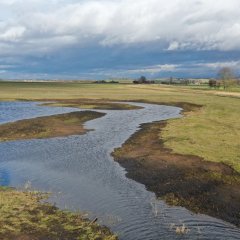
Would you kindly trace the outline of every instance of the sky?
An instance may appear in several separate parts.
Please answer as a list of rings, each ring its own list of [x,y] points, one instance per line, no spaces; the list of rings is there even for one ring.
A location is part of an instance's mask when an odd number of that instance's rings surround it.
[[[219,69],[226,66],[232,68],[236,74],[240,74],[240,0],[115,0],[0,0],[0,78],[9,79],[95,79],[118,78],[135,78],[141,75],[145,75],[149,78],[174,77],[215,77]]]

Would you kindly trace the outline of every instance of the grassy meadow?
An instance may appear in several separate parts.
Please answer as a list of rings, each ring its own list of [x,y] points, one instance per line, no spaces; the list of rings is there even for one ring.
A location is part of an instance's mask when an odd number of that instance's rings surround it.
[[[176,105],[183,102],[196,104],[202,106],[200,110],[186,113],[183,118],[179,119],[169,120],[161,135],[167,147],[171,148],[174,152],[182,154],[189,154],[199,156],[207,160],[215,162],[222,162],[231,166],[236,170],[240,172],[240,96],[238,88],[234,91],[211,90],[209,88],[157,85],[109,84],[73,83],[66,83],[68,82],[56,83],[52,82],[48,83],[1,82],[0,82],[0,100],[28,100],[61,99],[99,99],[140,101]]]

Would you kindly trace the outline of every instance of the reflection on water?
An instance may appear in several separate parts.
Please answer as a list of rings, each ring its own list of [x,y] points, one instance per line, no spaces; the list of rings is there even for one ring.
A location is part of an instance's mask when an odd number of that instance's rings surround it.
[[[6,169],[0,169],[0,185],[3,186],[9,186],[10,182],[10,174],[8,170]]]
[[[29,102],[1,102],[0,100],[0,123],[12,122],[17,120],[33,118],[38,117],[51,115],[69,112],[70,110],[75,111],[77,110],[72,108],[56,107],[52,108],[48,107],[41,107],[37,105],[41,103]]]
[[[171,118],[179,116],[180,108],[137,103],[145,109],[126,111],[100,111],[107,113],[104,117],[90,121],[84,125],[89,129],[95,129],[84,135],[41,140],[23,141],[0,143],[0,169],[9,172],[8,184],[21,187],[29,180],[33,187],[39,190],[48,191],[55,193],[51,200],[61,207],[90,213],[90,217],[97,216],[101,222],[108,226],[124,240],[141,239],[240,239],[240,230],[219,220],[202,215],[196,215],[182,208],[172,207],[167,206],[164,202],[156,200],[155,195],[147,191],[144,186],[125,177],[125,171],[114,161],[110,155],[114,148],[121,146],[139,127],[141,123]],[[3,117],[3,122],[12,121],[21,116],[20,110],[26,107],[24,116],[31,116],[52,114],[62,109],[46,107],[36,107],[34,103],[6,103],[8,107],[8,116]],[[4,104],[0,104],[0,108],[5,109]],[[64,111],[71,111],[65,107]],[[13,116],[10,111],[14,111]]]

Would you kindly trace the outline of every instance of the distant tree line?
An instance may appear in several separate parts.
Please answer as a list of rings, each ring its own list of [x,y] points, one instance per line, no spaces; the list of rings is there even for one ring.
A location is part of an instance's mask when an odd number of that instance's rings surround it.
[[[205,85],[210,87],[211,88],[219,89],[220,88],[226,89],[230,87],[235,85],[239,85],[240,87],[240,79],[237,78],[234,73],[232,69],[228,67],[223,67],[218,71],[217,76],[215,79],[209,79],[211,80],[205,79],[200,79],[202,78],[197,79],[189,78],[175,78],[171,77],[168,79],[164,79],[148,80],[145,76],[141,76],[140,78],[133,80],[134,85],[135,84],[153,84],[158,83],[172,85]],[[99,80],[94,82],[94,83],[103,84],[119,83],[118,81],[112,80],[107,80],[109,81],[103,80]]]
[[[134,84],[153,84],[156,82],[153,80],[146,80],[148,79],[144,76],[142,76],[138,79],[133,81]]]
[[[193,84],[198,85],[208,84],[209,83],[205,80],[198,79],[176,78],[170,77],[169,79],[161,80],[160,82],[161,84],[172,85],[189,85]]]
[[[92,83],[103,84],[115,84],[120,82],[113,80],[109,81],[103,80],[99,80]]]
[[[220,88],[220,82],[215,79],[210,79],[209,82],[209,87],[214,88]]]

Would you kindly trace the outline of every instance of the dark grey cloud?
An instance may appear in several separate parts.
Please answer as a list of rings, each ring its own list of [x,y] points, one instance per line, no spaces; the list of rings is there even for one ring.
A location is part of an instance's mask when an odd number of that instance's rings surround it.
[[[169,74],[174,72],[178,74],[200,74],[206,70],[210,72],[215,70],[224,64],[238,68],[240,45],[239,39],[240,35],[240,0],[185,0],[137,0],[36,0],[0,0],[0,74],[10,78],[11,74],[15,77],[28,76],[71,76],[104,76],[110,74],[127,74],[132,75],[144,72],[154,75]]]

